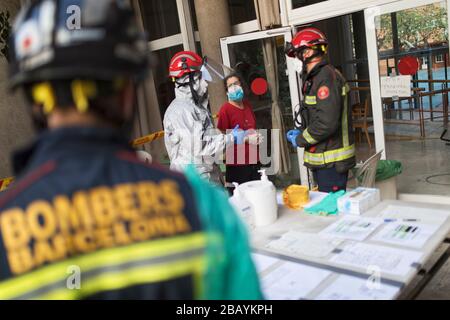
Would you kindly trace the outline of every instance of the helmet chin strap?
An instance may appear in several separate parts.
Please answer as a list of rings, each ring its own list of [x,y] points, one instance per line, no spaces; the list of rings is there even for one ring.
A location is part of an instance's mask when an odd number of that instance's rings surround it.
[[[194,73],[189,73],[188,76],[189,76],[189,80],[188,82],[182,83],[176,82],[176,83],[178,86],[179,87],[189,86],[192,96],[194,102],[197,106],[201,106],[201,105],[205,100],[207,96],[207,93],[201,96],[198,93],[194,88],[195,81],[197,81],[194,78]]]
[[[190,73],[189,76],[189,85],[190,89],[194,102],[197,106],[200,106],[201,98],[198,93],[193,87],[195,82],[193,73]]]
[[[301,59],[305,65],[307,65],[311,63],[315,62],[316,58],[321,57],[323,55],[320,51],[316,50],[315,51],[310,57],[309,57],[305,59]]]

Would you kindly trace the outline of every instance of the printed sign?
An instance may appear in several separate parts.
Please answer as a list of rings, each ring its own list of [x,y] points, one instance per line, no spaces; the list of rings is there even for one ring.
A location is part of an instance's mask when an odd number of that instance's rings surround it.
[[[382,98],[405,97],[411,97],[411,88],[410,86],[411,76],[405,76],[401,75],[403,76],[383,77],[380,78],[381,82],[381,94]]]

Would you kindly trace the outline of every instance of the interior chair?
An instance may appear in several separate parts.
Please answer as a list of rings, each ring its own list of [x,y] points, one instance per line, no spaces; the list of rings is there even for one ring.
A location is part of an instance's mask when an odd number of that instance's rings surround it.
[[[358,103],[352,106],[352,110],[353,126],[355,130],[358,134],[358,141],[361,142],[361,131],[364,131],[370,150],[372,147],[371,141],[369,133],[368,128],[373,126],[373,119],[371,116],[371,97],[369,93],[363,103]]]
[[[383,149],[372,156],[364,162],[362,164],[358,164],[355,168],[354,173],[354,177],[356,180],[358,186],[362,187],[373,188],[375,185],[376,174],[377,164],[381,157]]]

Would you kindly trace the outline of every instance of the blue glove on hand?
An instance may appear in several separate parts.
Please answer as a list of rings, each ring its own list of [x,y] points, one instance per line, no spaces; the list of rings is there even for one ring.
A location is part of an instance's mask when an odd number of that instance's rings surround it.
[[[239,125],[235,125],[237,126],[232,130],[232,134],[234,139],[234,143],[239,145],[244,143],[244,139],[247,134],[247,132],[243,130],[239,130]]]
[[[296,140],[297,136],[301,134],[301,131],[297,129],[293,129],[288,131],[286,137],[287,135],[287,140],[291,143],[294,148],[297,148],[298,146]]]

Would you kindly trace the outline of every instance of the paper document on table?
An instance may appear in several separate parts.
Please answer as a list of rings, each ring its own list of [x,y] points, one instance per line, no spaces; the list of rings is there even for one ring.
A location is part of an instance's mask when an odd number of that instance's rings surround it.
[[[281,238],[272,241],[265,246],[268,248],[274,250],[290,253],[320,258],[329,255],[337,246],[343,242],[343,239],[339,239],[327,237],[316,234],[299,232],[300,231],[289,231],[281,236]]]
[[[373,245],[362,243],[353,243],[348,245],[338,254],[331,258],[332,262],[362,269],[366,271],[371,270],[377,270],[395,275],[404,276],[409,272],[415,263],[419,262],[422,255],[422,253],[409,250],[392,248],[383,246]]]
[[[412,220],[416,220],[416,222],[421,222],[431,224],[442,225],[447,219],[450,215],[450,210],[446,211],[444,210],[424,208],[414,207],[408,206],[390,205],[383,210],[382,209],[381,216],[385,219],[395,219]]]
[[[344,217],[335,222],[320,232],[321,235],[336,237],[360,241],[362,241],[368,237],[375,229],[383,223],[383,220],[379,218],[371,218],[356,216],[344,216]]]
[[[400,291],[400,287],[372,281],[371,280],[344,275],[340,275],[339,277],[321,292],[314,300],[391,300],[395,298]]]
[[[304,298],[314,289],[318,286],[328,277],[332,274],[330,271],[320,269],[292,262],[286,262],[262,277],[261,282],[262,290],[265,298],[269,300],[296,300]]]
[[[393,244],[411,247],[420,249],[440,227],[439,225],[426,224],[422,223],[410,222],[390,222],[377,234],[370,240],[373,240]]]
[[[255,265],[257,272],[260,273],[267,269],[271,266],[278,262],[282,261],[279,259],[264,255],[255,253],[252,253],[252,259]]]

